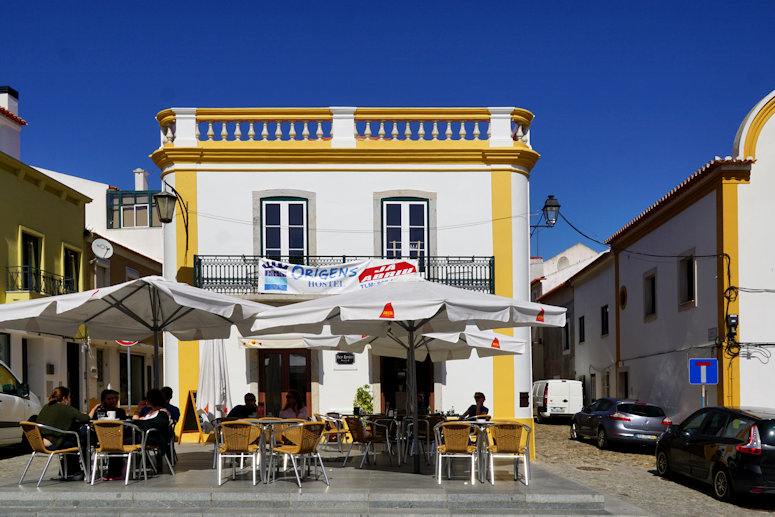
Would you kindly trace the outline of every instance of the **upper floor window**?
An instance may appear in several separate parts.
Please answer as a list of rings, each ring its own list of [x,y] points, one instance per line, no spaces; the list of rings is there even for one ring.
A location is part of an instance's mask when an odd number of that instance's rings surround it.
[[[160,227],[161,223],[158,219],[158,214],[153,205],[152,195],[157,191],[112,191],[107,193],[107,227],[112,229],[125,228]]]
[[[40,289],[39,282],[41,262],[41,238],[24,232],[22,234],[22,283],[22,290],[27,291],[32,290],[37,291]]]
[[[656,295],[656,272],[649,272],[644,277],[643,289],[644,293],[644,316],[646,317],[655,316],[657,312]]]
[[[694,256],[687,256],[679,261],[678,272],[679,304],[689,304],[695,302],[696,298],[696,262]]]
[[[417,258],[426,256],[428,247],[428,200],[417,198],[389,198],[382,201],[382,232],[383,254],[386,258],[399,258],[404,257]]]
[[[570,320],[566,320],[566,324],[563,329],[563,335],[562,348],[564,352],[570,351]]]
[[[64,288],[65,292],[77,292],[79,289],[80,255],[77,251],[66,248],[64,250],[64,266],[63,270],[64,276]]]
[[[585,325],[584,316],[580,316],[578,320],[578,333],[579,343],[583,343],[585,340]]]
[[[609,332],[609,316],[608,305],[603,305],[600,310],[601,314],[601,336],[606,336]]]
[[[307,200],[300,198],[263,198],[261,202],[262,226],[262,256],[279,260],[286,260],[292,263],[301,263],[308,252]]]

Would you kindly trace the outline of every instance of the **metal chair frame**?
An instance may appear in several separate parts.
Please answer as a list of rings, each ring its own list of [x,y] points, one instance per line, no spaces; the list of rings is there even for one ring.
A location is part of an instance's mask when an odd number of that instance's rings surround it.
[[[84,480],[88,480],[88,470],[83,455],[83,451],[81,447],[79,434],[74,431],[68,431],[34,422],[23,421],[19,423],[26,435],[27,431],[24,427],[26,425],[35,427],[39,438],[40,445],[43,446],[43,438],[40,434],[40,429],[44,429],[54,431],[64,435],[71,435],[75,436],[77,445],[77,450],[72,452],[71,448],[51,451],[47,450],[35,450],[35,446],[28,438],[28,441],[33,449],[30,457],[19,480],[18,484],[21,485],[36,454],[46,454],[48,457],[45,467],[36,485],[37,488],[42,481],[53,457],[57,455],[63,458],[69,454],[77,454],[82,468],[85,475]],[[67,462],[65,461],[60,467],[63,477],[67,477]]]
[[[140,454],[143,461],[143,471],[144,479],[147,480],[147,472],[144,459],[145,435],[141,429],[131,422],[116,420],[101,420],[93,423],[98,440],[100,440],[100,432],[99,427],[104,424],[110,424],[114,425],[118,423],[123,427],[121,433],[123,445],[123,429],[128,428],[139,433],[142,439],[140,444],[135,444],[135,435],[132,431],[132,443],[127,445],[133,449],[123,451],[106,451],[100,452],[98,448],[94,453],[93,462],[91,472],[91,485],[93,485],[96,477],[97,466],[100,459],[115,457],[127,458],[127,462],[125,476],[125,486],[128,482],[132,468],[132,455]],[[134,449],[137,445],[140,448]]]
[[[317,440],[311,450],[306,452],[295,453],[282,451],[276,451],[286,456],[290,456],[298,486],[301,488],[301,478],[299,475],[299,471],[297,462],[297,458],[303,462],[302,469],[306,466],[306,462],[308,458],[314,460],[315,479],[319,480],[318,467],[319,464],[324,476],[326,485],[331,486],[321,457],[317,449],[320,443],[322,436],[322,428],[321,432],[318,436]],[[301,427],[302,433],[305,427],[320,426],[324,426],[324,422],[305,422],[303,423],[298,423],[282,429],[284,433]],[[273,442],[272,453],[270,457],[270,462],[269,469],[274,475],[275,447]],[[300,449],[304,445],[298,445]]]
[[[473,423],[462,421],[455,421],[451,422],[439,422],[433,429],[435,435],[437,447],[436,461],[435,470],[437,474],[438,482],[440,485],[444,458],[448,458],[447,465],[447,478],[451,480],[451,459],[458,457],[470,458],[471,462],[471,484],[475,485],[476,466],[478,459],[479,442],[481,439],[481,430]],[[442,452],[441,447],[446,444],[446,439],[444,431],[444,427],[468,427],[467,437],[474,436],[476,441],[472,446],[473,448],[472,452],[463,452],[459,451],[451,452]],[[470,447],[467,439],[466,441],[466,448]]]
[[[367,420],[356,417],[349,417],[344,420],[347,422],[348,428],[352,437],[352,441],[342,465],[345,466],[349,458],[353,446],[357,443],[366,445],[363,458],[360,464],[359,469],[363,468],[364,463],[368,461],[368,454],[372,444],[382,442],[386,443],[388,451],[389,462],[392,466],[392,450],[390,442],[388,438],[388,428],[385,424],[380,424],[374,421]],[[364,435],[365,440],[358,440],[350,425],[350,420],[357,419]],[[376,439],[374,432],[374,428],[384,428],[384,439]],[[366,429],[364,424],[368,424],[372,426],[372,434],[366,437]],[[373,452],[375,465],[377,456],[376,447],[373,447]]]
[[[494,485],[494,458],[514,458],[514,480],[518,481],[518,471],[519,459],[522,458],[524,463],[524,473],[525,485],[528,486],[529,482],[530,445],[530,437],[532,430],[528,425],[517,422],[499,422],[494,424],[489,428],[491,429],[500,425],[513,425],[522,426],[523,431],[527,431],[527,438],[524,452],[497,453],[493,452],[488,449],[489,463],[488,465],[489,469],[491,484]]]
[[[232,479],[236,479],[236,464],[235,459],[240,459],[240,464],[242,469],[242,460],[247,459],[252,459],[252,482],[254,486],[257,484],[256,477],[257,468],[260,472],[260,477],[263,482],[264,474],[262,464],[262,444],[256,444],[256,450],[252,452],[246,449],[241,451],[221,451],[221,447],[225,445],[228,440],[224,439],[223,431],[223,427],[236,426],[247,426],[251,428],[257,427],[251,422],[240,420],[218,422],[215,432],[216,437],[220,436],[220,440],[216,440],[216,458],[217,464],[218,486],[222,485],[223,458],[232,458]],[[256,439],[261,441],[260,434]]]

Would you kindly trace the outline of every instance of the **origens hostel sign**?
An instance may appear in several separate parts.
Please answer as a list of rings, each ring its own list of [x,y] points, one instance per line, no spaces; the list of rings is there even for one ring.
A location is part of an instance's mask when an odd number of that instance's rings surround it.
[[[417,260],[409,260],[369,259],[319,267],[285,263],[261,258],[259,265],[259,291],[263,293],[302,294],[333,294],[370,287],[410,274],[417,274]]]

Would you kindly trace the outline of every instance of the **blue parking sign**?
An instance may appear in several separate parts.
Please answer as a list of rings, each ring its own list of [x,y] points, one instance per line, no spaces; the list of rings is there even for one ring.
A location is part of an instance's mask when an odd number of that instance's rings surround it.
[[[689,359],[689,384],[718,384],[718,360],[709,358],[697,358],[695,359]]]

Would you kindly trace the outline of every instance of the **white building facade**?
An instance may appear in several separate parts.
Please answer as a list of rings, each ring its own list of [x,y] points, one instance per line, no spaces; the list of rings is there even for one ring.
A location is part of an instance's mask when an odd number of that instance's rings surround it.
[[[176,190],[187,209],[176,213],[176,220],[164,228],[164,273],[167,277],[269,303],[282,304],[309,298],[302,295],[263,294],[252,290],[245,265],[262,256],[302,264],[341,263],[357,257],[413,258],[429,279],[522,299],[529,298],[529,173],[539,156],[529,146],[529,127],[533,114],[517,108],[331,108],[302,109],[171,109],[160,113],[161,147],[151,156],[162,171],[163,180]],[[336,363],[336,352],[303,350],[277,351],[252,349],[235,335],[226,344],[230,374],[230,390],[235,401],[250,390],[275,413],[278,397],[291,388],[305,392],[311,412],[351,412],[357,386],[370,385],[375,396],[375,411],[403,406],[405,366],[402,361],[356,353],[353,365]],[[532,421],[528,395],[532,381],[529,354],[515,357],[476,359],[423,365],[418,368],[418,385],[435,411],[463,410],[471,404],[473,391],[483,391],[494,414]],[[176,344],[167,336],[165,343],[165,382],[183,396],[196,388],[199,366],[197,342]],[[515,335],[529,340],[529,329],[514,329]]]

